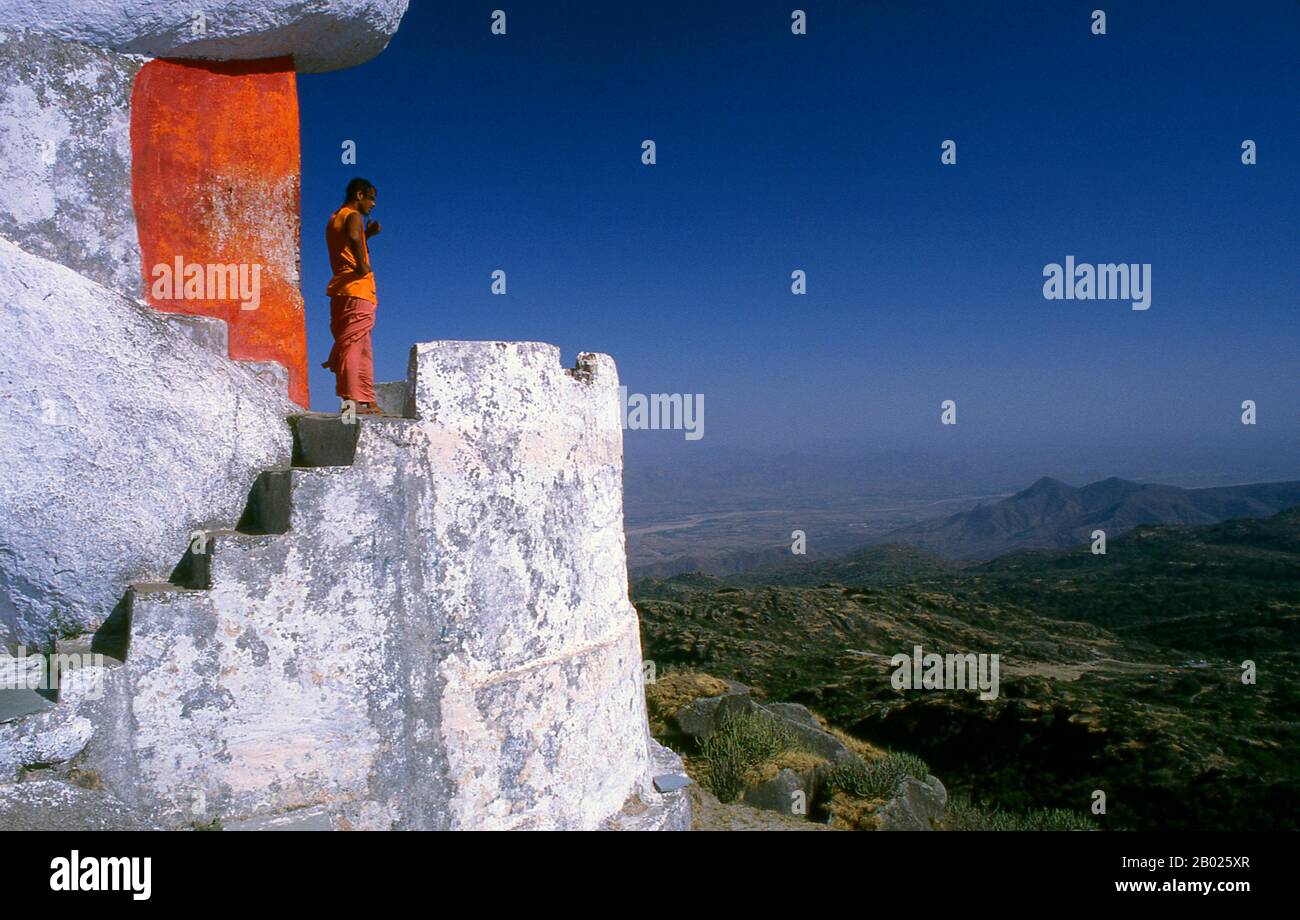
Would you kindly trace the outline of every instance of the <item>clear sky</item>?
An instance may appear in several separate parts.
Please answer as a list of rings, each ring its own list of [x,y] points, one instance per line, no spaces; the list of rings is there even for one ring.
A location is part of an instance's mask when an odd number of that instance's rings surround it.
[[[303,150],[303,262],[314,407],[335,409],[332,375],[318,366],[330,349],[323,224],[355,174],[375,182],[383,233],[371,242],[380,300],[375,338],[377,379],[401,379],[412,342],[440,339],[542,340],[559,345],[567,365],[583,349],[612,353],[631,392],[705,394],[705,439],[687,443],[680,432],[627,432],[683,451],[707,446],[772,447],[831,441],[853,446],[1133,444],[1215,439],[1241,447],[1243,437],[1290,437],[1300,430],[1300,261],[1297,257],[1300,7],[1296,0],[1249,2],[807,2],[808,35],[790,34],[791,2],[508,3],[508,34],[489,33],[491,4],[415,0],[388,50],[361,68],[299,78]],[[1124,301],[1045,301],[1042,267],[1070,255],[1082,262],[1151,263],[1151,309],[1136,312]],[[1260,426],[1243,432],[1241,400],[1258,401]],[[938,425],[943,399],[957,400],[957,428]],[[508,295],[490,294],[492,270],[507,271]],[[1241,141],[1257,141],[1258,165],[1241,164]],[[807,271],[808,294],[790,293],[792,270]],[[1091,34],[1092,9],[1106,10],[1107,35]],[[940,164],[943,140],[957,141],[957,165]],[[657,142],[657,165],[641,164],[642,140]],[[356,141],[358,164],[341,163],[342,141]]]

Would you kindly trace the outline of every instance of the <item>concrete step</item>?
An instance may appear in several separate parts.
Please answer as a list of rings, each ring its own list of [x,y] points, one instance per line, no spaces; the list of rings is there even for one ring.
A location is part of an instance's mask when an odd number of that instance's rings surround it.
[[[55,655],[68,657],[75,656],[87,664],[96,663],[106,667],[119,667],[125,659],[125,642],[119,644],[117,634],[107,632],[103,629],[95,633],[89,633],[72,638],[56,640]]]
[[[204,530],[205,539],[200,545],[201,551],[192,543],[169,577],[168,585],[182,589],[204,591],[211,588],[217,563],[215,558],[224,550],[229,551],[232,545],[238,546],[241,540],[257,544],[273,538],[278,534],[252,534],[230,529]]]
[[[56,705],[49,695],[37,690],[27,689],[0,689],[0,724],[16,720],[53,709]]]
[[[294,444],[292,464],[296,467],[349,466],[353,464],[362,421],[359,417],[348,424],[338,415],[310,413],[291,416],[289,420],[293,433]]]
[[[168,584],[182,589],[205,590],[210,586],[210,562],[205,544],[203,552],[197,552],[192,544],[185,551],[181,559],[168,577]]]
[[[382,382],[375,385],[376,397],[376,403],[387,415],[397,417],[409,417],[407,413],[411,409],[407,405],[407,399],[409,390],[408,381],[404,379],[398,381]]]
[[[228,543],[246,538],[258,546],[265,538],[278,536],[288,531],[291,507],[289,498],[292,488],[293,470],[263,472],[250,494],[250,501],[237,528],[203,529],[204,540],[192,540],[179,562],[169,575],[167,584],[180,588],[194,590],[208,590],[212,583],[213,561],[217,539],[224,539]]]
[[[129,588],[128,595],[131,642],[129,654],[131,660],[149,662],[165,657],[165,650],[168,646],[167,637],[195,629],[195,623],[202,622],[210,630],[214,615],[211,592],[204,590],[195,590],[167,583],[136,583]]]
[[[275,575],[273,571],[250,571],[245,559],[250,553],[255,554],[260,550],[269,547],[280,539],[280,534],[249,534],[234,530],[208,531],[207,551],[201,562],[206,565],[206,586],[210,587],[227,582],[239,582],[250,583],[250,577],[256,577],[252,584],[264,584]]]
[[[235,529],[241,532],[253,534],[272,534],[283,533],[289,530],[292,487],[292,469],[263,471],[258,477],[250,491],[248,502],[242,516]]]

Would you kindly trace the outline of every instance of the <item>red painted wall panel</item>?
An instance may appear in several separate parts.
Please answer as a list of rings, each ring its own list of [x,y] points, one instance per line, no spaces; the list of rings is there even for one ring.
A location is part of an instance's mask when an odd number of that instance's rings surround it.
[[[306,408],[309,404],[304,307],[300,287],[300,164],[299,117],[292,59],[209,63],[155,60],[142,67],[134,83],[131,107],[132,187],[147,302],[159,310],[220,317],[228,323],[231,358],[280,362],[289,369],[289,397]],[[234,277],[209,266],[230,266],[243,270],[244,289],[238,293],[218,284]],[[260,296],[255,310],[249,296],[256,280]],[[181,261],[181,284],[175,279],[178,257]]]

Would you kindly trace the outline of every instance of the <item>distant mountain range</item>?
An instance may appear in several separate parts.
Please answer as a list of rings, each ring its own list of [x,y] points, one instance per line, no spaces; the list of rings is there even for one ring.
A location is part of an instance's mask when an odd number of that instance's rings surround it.
[[[878,544],[906,544],[951,560],[988,560],[1020,549],[1063,549],[1090,542],[1093,530],[1104,530],[1109,541],[1143,524],[1207,525],[1230,519],[1266,517],[1300,505],[1300,481],[1189,489],[1166,485],[1140,483],[1113,477],[1078,488],[1045,476],[1028,488],[996,503],[894,530],[871,542]]]

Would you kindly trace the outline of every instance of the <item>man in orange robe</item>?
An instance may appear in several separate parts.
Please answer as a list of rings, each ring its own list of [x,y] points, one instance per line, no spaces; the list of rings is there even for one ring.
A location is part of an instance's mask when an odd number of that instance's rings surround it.
[[[328,360],[321,365],[336,374],[336,394],[343,399],[354,401],[357,414],[383,415],[377,404],[374,383],[371,332],[374,326],[377,303],[375,281],[368,254],[368,239],[381,231],[379,222],[367,222],[365,218],[376,205],[376,189],[366,179],[356,178],[348,184],[344,204],[330,216],[326,229],[327,249],[333,274],[325,292],[331,299],[331,331],[335,341]]]

